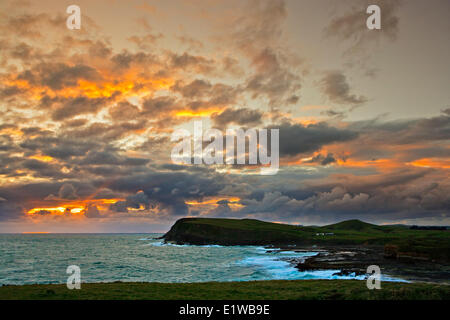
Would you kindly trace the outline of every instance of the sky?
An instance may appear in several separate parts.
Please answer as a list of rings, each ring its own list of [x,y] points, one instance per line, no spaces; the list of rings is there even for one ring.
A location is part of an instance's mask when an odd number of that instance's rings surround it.
[[[180,217],[250,218],[303,225],[320,225],[351,219],[383,224],[450,225],[450,40],[450,2],[446,0],[421,1],[379,0],[272,0],[70,1],[20,1],[0,2],[0,201],[0,232],[165,232]],[[280,169],[276,175],[259,175],[259,168],[247,165],[190,165],[172,163],[171,152],[175,144],[170,137],[177,128],[191,130],[195,121],[202,121],[205,128],[278,128],[280,135]],[[368,4],[377,4],[381,9],[381,30],[369,30],[366,26]],[[66,8],[74,3],[81,8],[81,27],[73,30],[66,27]]]

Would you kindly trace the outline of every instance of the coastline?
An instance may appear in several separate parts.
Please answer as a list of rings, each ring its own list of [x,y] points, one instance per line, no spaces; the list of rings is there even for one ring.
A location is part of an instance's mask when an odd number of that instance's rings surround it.
[[[169,231],[160,238],[164,241],[179,244],[232,246],[239,245],[256,245],[263,246],[275,254],[279,251],[308,252],[318,252],[316,256],[288,260],[299,272],[330,271],[336,271],[331,275],[345,277],[351,276],[360,278],[366,276],[368,266],[376,266],[380,268],[383,275],[405,281],[418,281],[434,283],[450,283],[450,253],[449,240],[450,234],[446,227],[438,228],[425,228],[402,226],[383,226],[371,224],[358,220],[349,220],[325,226],[300,226],[274,223],[251,219],[186,218],[182,218],[176,221]]]
[[[290,259],[290,263],[294,265],[299,271],[330,270],[341,270],[335,274],[343,276],[353,274],[356,276],[361,275],[366,275],[367,266],[376,265],[380,266],[383,276],[390,278],[395,278],[409,282],[418,282],[444,284],[450,284],[450,267],[448,264],[419,259],[412,257],[397,259],[387,256],[383,246],[349,246],[327,245],[325,246],[294,246],[273,248],[273,250],[289,250],[299,252],[318,251],[318,254],[304,259]]]

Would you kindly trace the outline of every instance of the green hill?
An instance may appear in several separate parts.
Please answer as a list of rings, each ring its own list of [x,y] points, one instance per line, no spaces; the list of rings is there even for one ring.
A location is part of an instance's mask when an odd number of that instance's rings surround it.
[[[326,226],[326,229],[331,230],[348,230],[361,231],[382,230],[382,227],[372,224],[368,223],[355,219],[354,220],[350,220],[344,221]]]
[[[223,219],[201,218],[184,218],[177,221],[172,227],[169,232],[162,237],[168,241],[173,241],[177,243],[201,244],[242,245],[284,244],[298,243],[296,242],[307,239],[307,235],[303,232],[299,232],[299,227],[291,225],[273,223],[250,219]]]
[[[162,238],[167,241],[179,244],[187,244],[206,245],[210,244],[225,245],[388,245],[392,253],[450,260],[450,232],[433,230],[414,230],[401,226],[382,226],[371,224],[357,220],[349,220],[321,227],[301,226],[267,222],[251,219],[225,219],[203,218],[184,218],[177,221],[172,227]]]

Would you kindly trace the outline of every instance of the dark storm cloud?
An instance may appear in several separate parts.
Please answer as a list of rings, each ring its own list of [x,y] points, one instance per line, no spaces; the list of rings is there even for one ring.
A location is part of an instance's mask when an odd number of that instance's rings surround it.
[[[126,211],[128,203],[143,204],[144,199],[148,199],[156,205],[160,206],[160,208],[167,211],[169,215],[186,215],[189,210],[184,200],[193,199],[201,199],[207,196],[216,196],[220,190],[224,188],[225,182],[216,175],[195,174],[191,173],[177,171],[175,172],[155,172],[120,178],[116,180],[109,185],[111,189],[123,192],[129,192],[133,190],[137,194],[141,189],[143,193],[139,194],[139,201],[133,196],[124,202],[111,206],[111,210],[122,211]]]
[[[32,127],[23,127],[19,129],[27,136],[41,136],[41,137],[45,135],[52,134],[52,131],[48,130],[47,129],[34,126]]]
[[[110,206],[110,210],[117,212],[128,212],[128,208],[138,209],[142,206],[146,209],[147,209],[151,206],[150,200],[147,196],[143,191],[140,191],[135,194],[127,196],[125,201],[119,201],[115,203]]]
[[[13,220],[22,218],[24,214],[23,212],[24,210],[22,206],[17,203],[10,203],[7,201],[0,201],[0,221],[2,221]]]
[[[419,142],[438,141],[448,142],[450,139],[450,117],[448,109],[442,111],[441,115],[434,117],[401,121],[390,121],[384,122],[379,119],[375,119],[366,121],[360,121],[351,123],[349,128],[365,134],[369,134],[374,141],[387,142],[394,144],[414,144]]]
[[[391,187],[402,186],[410,184],[425,177],[425,176],[433,173],[433,169],[419,168],[405,168],[386,174],[370,175],[360,179],[351,179],[355,176],[338,175],[328,183],[326,182],[320,183],[321,187],[329,188],[330,189],[336,186],[343,186],[352,192],[358,192],[370,193],[379,190],[386,190]]]
[[[96,182],[95,184],[97,188],[93,197],[91,198],[94,199],[112,199],[119,198],[123,196],[123,194],[114,191],[108,188],[104,187],[102,187],[101,182]],[[100,184],[100,188],[98,188],[98,185]]]
[[[15,148],[16,150],[15,146],[12,145],[5,141],[4,140],[1,136],[0,138],[0,151],[13,151]]]
[[[215,173],[215,169],[208,166],[200,166],[184,165],[168,163],[158,165],[154,168],[159,170],[178,171],[184,171],[194,173],[205,174],[209,174],[214,175]]]
[[[334,155],[329,153],[325,156],[321,154],[319,154],[311,159],[309,162],[310,163],[319,163],[322,165],[327,165],[333,163],[334,163],[337,161],[334,156]]]
[[[13,139],[9,135],[3,134],[4,135],[0,135],[0,152],[3,151],[8,151],[12,152],[13,150],[17,150],[18,148],[15,144]],[[4,129],[6,127],[1,125],[0,126],[0,130],[3,126]]]
[[[120,176],[125,176],[131,174],[143,173],[148,172],[144,166],[135,166],[131,167],[115,165],[102,165],[96,164],[98,165],[84,165],[81,167],[76,167],[79,172],[89,176],[93,175],[103,177],[110,177],[112,178]]]
[[[87,197],[95,192],[96,187],[94,182],[90,182],[74,180],[68,180],[65,182],[53,181],[36,183],[14,184],[7,187],[0,187],[0,196],[6,199],[9,204],[20,204],[22,207],[29,206],[29,202],[41,201],[49,197],[58,199],[60,195],[60,190],[62,190],[61,195],[67,197],[71,198],[75,196],[79,198]],[[73,192],[77,192],[74,196]],[[66,188],[62,186],[67,185]]]
[[[2,164],[0,167],[0,174],[7,176],[12,176],[19,175],[17,171],[18,165],[23,159],[21,157],[13,156],[6,152],[0,152],[0,163]],[[10,151],[8,150],[1,150],[4,151]]]
[[[39,136],[27,139],[20,143],[20,147],[26,150],[35,151],[40,151],[44,154],[59,159],[66,159],[75,156],[81,156],[86,154],[90,150],[99,148],[99,142],[92,141],[88,141],[80,139],[50,135],[49,134]]]
[[[443,115],[426,119],[421,119],[414,122],[400,134],[402,135],[397,136],[397,140],[401,143],[413,143],[419,141],[435,141],[450,140],[450,116],[448,109],[443,111]]]
[[[58,178],[56,177],[62,178],[66,175],[61,172],[61,167],[58,165],[52,164],[34,159],[27,159],[17,164],[16,169],[24,169],[31,172],[33,176],[38,177],[51,177]]]
[[[23,141],[19,147],[28,154],[31,155],[38,153],[60,160],[57,162],[46,163],[35,159],[12,159],[2,156],[4,164],[10,163],[7,169],[11,175],[17,170],[21,170],[25,169],[33,171],[33,175],[46,177],[50,174],[54,174],[56,178],[69,177],[73,177],[89,173],[97,175],[109,175],[114,176],[129,173],[131,169],[127,171],[126,167],[135,167],[137,171],[139,167],[143,167],[151,160],[147,158],[128,157],[121,154],[122,150],[108,145],[109,137],[110,133],[106,132],[105,141],[98,139],[94,141],[88,139],[80,138],[73,134],[69,137],[64,135],[58,136],[45,135]],[[4,171],[4,175],[8,171]]]
[[[86,155],[81,161],[80,164],[86,165],[87,164],[105,165],[130,166],[138,166],[147,164],[149,161],[148,159],[125,157],[118,155],[116,150],[110,150],[107,149],[99,151],[94,150],[90,150]]]
[[[61,186],[57,195],[58,196],[52,195],[54,194],[50,194],[43,200],[74,200],[79,198],[73,185],[69,183],[66,183]]]
[[[214,216],[240,217],[244,216],[269,220],[298,221],[312,221],[319,223],[357,218],[372,221],[397,221],[403,219],[447,217],[450,207],[450,182],[448,178],[443,179],[440,183],[434,181],[434,176],[437,172],[428,169],[410,168],[397,173],[381,174],[363,177],[347,176],[342,175],[335,178],[322,180],[322,183],[307,181],[296,189],[288,190],[282,186],[263,189],[242,198],[240,202],[245,207],[236,211],[230,211],[222,206],[219,210],[212,212]]]
[[[146,119],[139,118],[137,121],[126,121],[113,123],[97,122],[92,122],[90,125],[79,128],[64,131],[62,136],[67,139],[71,139],[83,141],[87,141],[87,143],[92,143],[96,142],[104,145],[115,142],[117,140],[124,137],[141,132],[145,132],[148,128]]]
[[[325,145],[337,142],[343,142],[352,140],[358,138],[358,132],[344,129],[340,129],[330,126],[326,123],[321,123],[305,125],[299,124],[283,123],[279,125],[275,125],[270,128],[279,129],[280,156],[292,156],[303,153],[316,151]]]
[[[320,81],[321,86],[324,93],[331,101],[342,104],[361,104],[367,102],[367,98],[363,96],[358,96],[352,93],[346,77],[342,72],[338,71],[333,71],[327,73]]]

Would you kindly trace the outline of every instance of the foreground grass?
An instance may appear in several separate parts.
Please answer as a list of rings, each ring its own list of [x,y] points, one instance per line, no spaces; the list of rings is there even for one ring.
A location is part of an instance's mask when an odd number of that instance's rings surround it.
[[[82,284],[81,290],[68,290],[65,285],[40,285],[6,286],[0,287],[0,300],[52,300],[56,299],[71,300],[125,300],[129,299],[144,300],[181,300],[185,299],[202,300],[321,300],[431,300],[450,300],[450,286],[424,283],[397,283],[381,282],[382,290],[368,290],[365,281],[351,280],[275,280],[271,281],[227,282],[191,283],[170,284],[162,283],[98,283]]]

